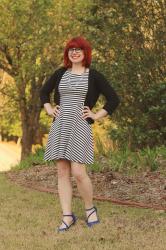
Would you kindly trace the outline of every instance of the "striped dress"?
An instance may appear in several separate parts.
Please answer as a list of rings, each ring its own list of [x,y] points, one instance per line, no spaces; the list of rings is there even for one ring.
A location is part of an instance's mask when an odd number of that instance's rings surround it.
[[[93,134],[91,125],[86,120],[81,117],[84,105],[86,94],[88,90],[88,81],[89,71],[88,69],[82,74],[77,74],[73,73],[69,70],[66,70],[62,77],[58,87],[59,92],[60,96],[60,114],[56,116],[55,120],[52,122],[44,155],[44,160],[68,159],[68,160],[79,163],[90,164],[94,162],[94,151]]]

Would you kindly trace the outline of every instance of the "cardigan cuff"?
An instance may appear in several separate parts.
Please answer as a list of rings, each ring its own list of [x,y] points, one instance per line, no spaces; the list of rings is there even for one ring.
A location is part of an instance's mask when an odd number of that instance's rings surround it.
[[[111,114],[112,116],[113,111],[111,110],[109,105],[107,104],[105,104],[102,108],[106,110],[110,116]]]
[[[43,108],[45,103],[50,103],[50,99],[48,98],[42,98],[41,103],[41,108]]]
[[[111,117],[112,114],[115,110],[119,104],[120,102],[120,100],[117,96],[117,100],[111,104],[108,102],[106,102],[104,106],[102,108],[106,110]]]

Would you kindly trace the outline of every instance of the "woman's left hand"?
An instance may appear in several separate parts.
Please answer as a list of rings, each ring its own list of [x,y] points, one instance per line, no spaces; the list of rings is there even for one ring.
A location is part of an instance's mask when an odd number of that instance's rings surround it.
[[[93,119],[94,120],[96,120],[96,114],[92,112],[88,106],[84,106],[82,113],[83,112],[82,118],[85,119],[89,117]]]

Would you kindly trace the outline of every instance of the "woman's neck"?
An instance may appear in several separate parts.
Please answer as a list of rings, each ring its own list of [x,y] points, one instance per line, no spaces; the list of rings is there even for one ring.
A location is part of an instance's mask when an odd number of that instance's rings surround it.
[[[73,72],[71,73],[80,73],[80,74],[85,72],[85,68],[86,70],[85,66],[82,66],[82,64],[74,64],[73,62],[72,67],[70,70]]]

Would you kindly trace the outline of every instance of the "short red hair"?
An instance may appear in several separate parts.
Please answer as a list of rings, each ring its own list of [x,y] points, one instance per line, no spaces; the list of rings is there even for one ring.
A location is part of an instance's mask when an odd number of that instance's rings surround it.
[[[68,52],[69,48],[82,48],[84,53],[84,58],[82,62],[82,65],[86,67],[89,67],[91,63],[91,57],[92,49],[90,43],[84,38],[80,36],[79,37],[75,37],[68,41],[64,50],[64,66],[68,68],[70,68],[72,67],[72,63],[69,59],[68,56]]]

